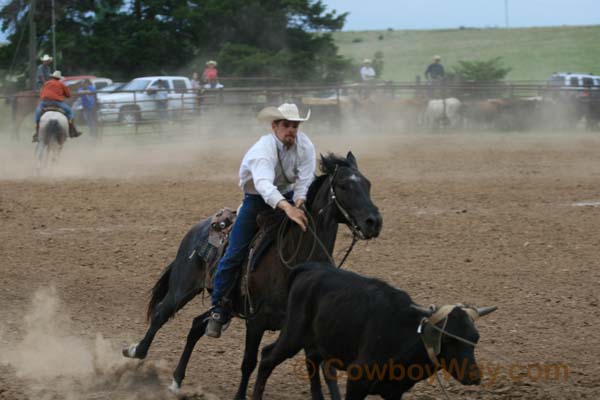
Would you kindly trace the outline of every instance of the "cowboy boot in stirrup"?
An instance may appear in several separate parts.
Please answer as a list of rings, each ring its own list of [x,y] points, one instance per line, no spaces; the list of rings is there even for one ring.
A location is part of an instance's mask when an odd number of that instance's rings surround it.
[[[69,120],[69,137],[73,138],[78,137],[81,135],[81,132],[77,130],[74,124],[74,122],[73,120]]]
[[[220,306],[214,306],[211,310],[207,327],[205,332],[207,336],[214,338],[219,338],[222,332],[227,326],[230,319],[230,314],[229,310],[224,307]]]
[[[35,143],[39,141],[39,123],[36,123],[35,133],[34,134],[32,140],[33,143]]]

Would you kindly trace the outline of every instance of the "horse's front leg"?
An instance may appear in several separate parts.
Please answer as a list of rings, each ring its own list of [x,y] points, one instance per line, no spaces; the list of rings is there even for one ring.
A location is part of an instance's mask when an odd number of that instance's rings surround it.
[[[174,392],[177,392],[181,387],[182,382],[185,377],[185,372],[195,346],[199,339],[204,335],[208,322],[210,311],[207,311],[194,319],[190,330],[188,334],[185,347],[178,364],[173,374],[173,381],[169,389]]]
[[[246,327],[246,334],[244,356],[241,368],[242,374],[242,378],[237,392],[235,396],[235,400],[245,400],[248,385],[250,377],[255,368],[256,369],[259,346],[265,331],[264,327],[257,321],[248,321]]]

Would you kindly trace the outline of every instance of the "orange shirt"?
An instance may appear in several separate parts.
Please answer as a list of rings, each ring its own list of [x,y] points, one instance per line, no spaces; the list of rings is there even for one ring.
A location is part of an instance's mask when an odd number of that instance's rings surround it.
[[[57,101],[64,102],[65,97],[71,97],[71,94],[67,86],[59,80],[52,78],[45,82],[41,89],[40,93],[40,97],[42,100]]]
[[[217,79],[218,77],[218,72],[216,68],[205,68],[205,69],[203,72],[203,79],[207,81],[212,81]]]

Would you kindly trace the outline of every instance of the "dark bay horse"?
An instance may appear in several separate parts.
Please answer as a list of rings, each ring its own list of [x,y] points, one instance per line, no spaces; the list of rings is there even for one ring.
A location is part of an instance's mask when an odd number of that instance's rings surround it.
[[[349,152],[346,158],[330,155],[321,158],[321,170],[323,174],[317,177],[310,187],[307,196],[306,207],[315,235],[304,233],[293,223],[289,222],[287,231],[264,254],[257,262],[255,269],[249,274],[246,293],[231,296],[235,313],[239,316],[248,316],[248,303],[256,305],[253,315],[246,319],[246,333],[244,357],[241,368],[242,378],[235,399],[245,399],[249,379],[256,366],[260,342],[266,330],[279,330],[283,322],[287,303],[289,266],[305,261],[329,261],[334,248],[339,224],[347,224],[357,238],[367,240],[378,236],[382,226],[382,217],[370,197],[370,183],[359,171],[355,157]],[[183,239],[175,259],[163,272],[153,289],[148,308],[149,328],[141,342],[122,349],[126,357],[145,359],[154,336],[164,323],[190,300],[205,289],[205,264],[198,256],[190,257],[203,235],[207,235],[211,220],[207,219],[194,226]],[[194,319],[184,350],[173,376],[172,390],[179,390],[185,375],[185,371],[195,344],[204,334],[208,321],[208,310]],[[339,397],[336,382],[328,381],[333,397]],[[294,256],[292,262],[286,259]]]

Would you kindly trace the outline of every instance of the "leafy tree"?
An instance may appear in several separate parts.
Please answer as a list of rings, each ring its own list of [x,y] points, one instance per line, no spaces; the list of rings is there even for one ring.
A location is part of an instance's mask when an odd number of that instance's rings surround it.
[[[501,57],[496,57],[491,59],[482,61],[458,61],[458,65],[453,66],[451,76],[455,79],[468,82],[496,82],[504,79],[511,70],[511,67],[503,67]]]
[[[186,73],[199,70],[208,58],[218,58],[221,75],[248,76],[268,76],[297,81],[317,81],[340,80],[351,67],[350,62],[340,56],[329,32],[342,29],[346,15],[328,11],[321,0],[62,0],[56,0],[56,16],[57,64],[64,74],[92,74],[109,76],[121,80],[148,74]],[[23,73],[25,77],[28,63],[27,36],[28,1],[11,0],[0,9],[0,21],[3,31],[8,33],[9,45],[0,48],[0,69],[12,69],[13,74]],[[51,52],[51,17],[50,2],[38,2],[35,13],[40,54]]]

